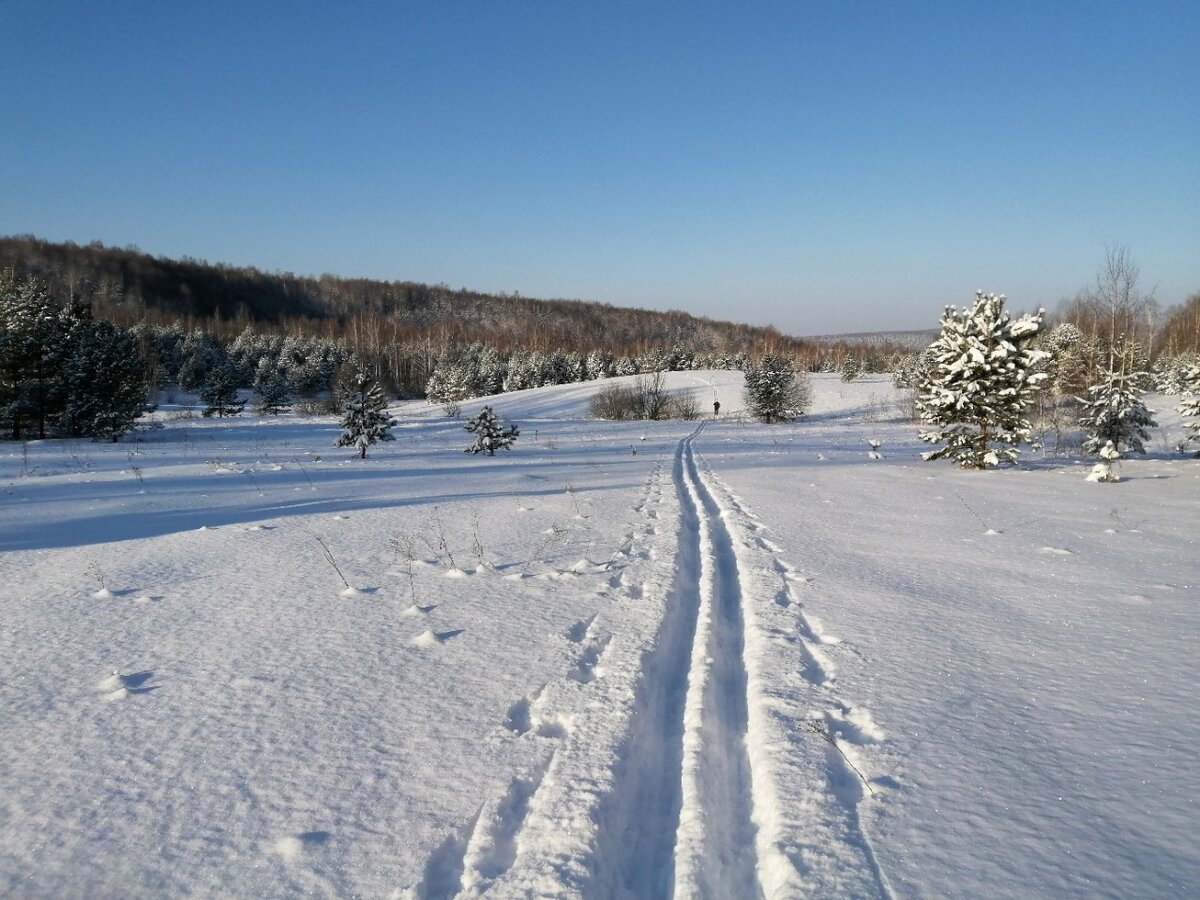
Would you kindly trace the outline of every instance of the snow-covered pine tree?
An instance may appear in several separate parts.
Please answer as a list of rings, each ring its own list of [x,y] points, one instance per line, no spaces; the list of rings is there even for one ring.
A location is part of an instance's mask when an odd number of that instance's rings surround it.
[[[465,452],[475,454],[485,452],[491,457],[497,449],[510,449],[519,434],[519,427],[515,424],[504,428],[490,406],[484,406],[478,415],[469,419],[465,427],[470,432],[474,433],[475,437],[471,445],[466,448]]]
[[[745,375],[744,400],[748,412],[760,421],[769,424],[787,421],[803,415],[811,399],[808,381],[802,374],[798,375],[791,363],[770,353],[763,355],[757,366],[747,368]]]
[[[945,443],[942,448],[923,454],[925,460],[947,457],[968,468],[982,468],[1016,460],[1019,444],[1031,440],[1031,425],[1024,412],[1046,375],[1035,370],[1046,354],[1029,347],[1042,325],[1044,310],[1014,320],[1004,308],[1005,296],[977,291],[971,308],[947,307],[941,321],[941,336],[928,348],[933,363],[916,401],[922,423],[930,427],[919,436],[928,443]]]
[[[209,371],[199,390],[199,398],[205,405],[202,415],[207,418],[215,415],[219,417],[239,415],[244,407],[244,401],[238,399],[239,375],[239,368],[227,360],[223,360]]]
[[[206,332],[196,329],[185,338],[180,348],[179,384],[186,391],[199,391],[207,382],[212,371],[219,367],[226,359],[227,354],[214,337]]]
[[[18,281],[11,271],[0,271],[0,426],[15,439],[30,437],[44,438],[61,415],[65,405],[65,384],[62,377],[63,365],[70,348],[71,320],[44,283],[31,277]]]
[[[116,442],[120,436],[133,428],[135,422],[147,408],[148,392],[145,380],[145,365],[136,348],[130,333],[107,321],[100,320],[88,323],[77,331],[74,350],[65,367],[64,376],[67,387],[66,420],[72,434]]]
[[[368,446],[375,443],[395,440],[390,430],[397,422],[386,412],[387,400],[378,384],[363,373],[359,373],[355,379],[356,391],[349,396],[341,423],[344,432],[337,441],[337,446],[354,446],[358,448],[360,458],[366,458]]]
[[[1181,414],[1192,419],[1186,426],[1191,432],[1188,438],[1189,442],[1200,443],[1200,364],[1189,366],[1182,380],[1182,391],[1184,398],[1177,409]]]
[[[457,416],[461,401],[467,399],[471,394],[469,383],[471,375],[466,363],[455,355],[444,354],[439,360],[430,376],[425,388],[426,395],[429,402],[442,405],[444,413],[450,416]]]
[[[1130,357],[1114,359],[1114,363],[1100,370],[1100,381],[1088,389],[1089,397],[1083,401],[1083,414],[1079,421],[1088,434],[1082,447],[1086,453],[1097,455],[1110,441],[1122,458],[1129,452],[1145,453],[1144,441],[1149,437],[1147,429],[1155,426],[1151,411],[1147,409],[1142,401],[1143,391],[1141,385],[1148,376],[1146,372],[1131,365],[1123,365]]]
[[[253,390],[257,400],[257,409],[260,414],[276,415],[291,405],[288,377],[281,367],[279,357],[263,356],[258,362],[254,377]]]
[[[841,380],[846,383],[854,382],[862,373],[862,365],[859,359],[855,355],[847,353],[843,359],[841,365]]]

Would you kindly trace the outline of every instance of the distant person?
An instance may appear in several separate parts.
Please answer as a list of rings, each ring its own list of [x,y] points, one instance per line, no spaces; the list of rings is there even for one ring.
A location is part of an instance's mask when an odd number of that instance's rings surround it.
[[[720,406],[720,402],[715,400],[713,404],[714,418],[716,418],[719,414]]]

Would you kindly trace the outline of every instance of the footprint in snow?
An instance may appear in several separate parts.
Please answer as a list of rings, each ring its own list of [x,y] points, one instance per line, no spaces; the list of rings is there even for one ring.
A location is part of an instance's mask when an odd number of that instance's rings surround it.
[[[583,640],[596,617],[594,615],[586,619],[578,621],[569,628],[566,633],[566,637],[570,642],[578,644]]]
[[[1065,548],[1060,548],[1048,546],[1040,547],[1040,553],[1048,555],[1058,555],[1060,556],[1073,555],[1073,551]]]

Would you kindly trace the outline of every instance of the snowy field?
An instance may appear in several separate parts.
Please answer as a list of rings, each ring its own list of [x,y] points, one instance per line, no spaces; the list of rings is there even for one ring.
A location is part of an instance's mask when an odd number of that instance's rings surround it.
[[[585,420],[592,383],[505,394],[493,406],[523,429],[514,451],[493,458],[467,456],[464,425],[421,403],[397,406],[396,440],[357,460],[330,418],[200,420],[162,408],[163,427],[112,445],[63,440],[0,445],[0,895],[18,897],[280,896],[445,897],[1197,897],[1200,892],[1200,716],[1194,699],[1200,639],[1200,460],[1182,459],[1156,431],[1149,458],[1124,463],[1120,484],[1086,483],[1087,461],[1030,456],[1018,469],[980,473],[922,461],[913,425],[900,421],[887,379],[814,378],[815,410],[796,424],[768,427],[739,421],[740,374],[674,373],[671,385],[723,406],[718,422],[612,423]],[[1151,398],[1170,436],[1182,434],[1171,398]],[[881,440],[883,459],[869,458],[867,439]]]

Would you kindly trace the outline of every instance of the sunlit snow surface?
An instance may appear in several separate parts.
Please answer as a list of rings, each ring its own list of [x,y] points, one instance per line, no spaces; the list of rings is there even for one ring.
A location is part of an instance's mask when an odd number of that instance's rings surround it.
[[[1122,461],[1118,484],[1087,483],[1090,460],[1032,455],[1017,469],[977,473],[920,461],[914,426],[899,420],[888,379],[816,377],[813,413],[793,425],[762,427],[738,418],[740,374],[673,373],[671,384],[723,409],[715,423],[606,423],[585,420],[590,383],[492,397],[496,413],[521,425],[517,447],[492,459],[467,455],[464,425],[423,404],[397,405],[396,442],[373,447],[366,461],[333,445],[339,431],[331,418],[180,418],[177,406],[155,414],[167,426],[112,445],[63,440],[0,445],[0,896],[611,896],[1182,897],[1200,894],[1200,718],[1194,698],[1200,615],[1200,463],[1167,450],[1181,432],[1172,397],[1151,400],[1167,432],[1145,460]]]

